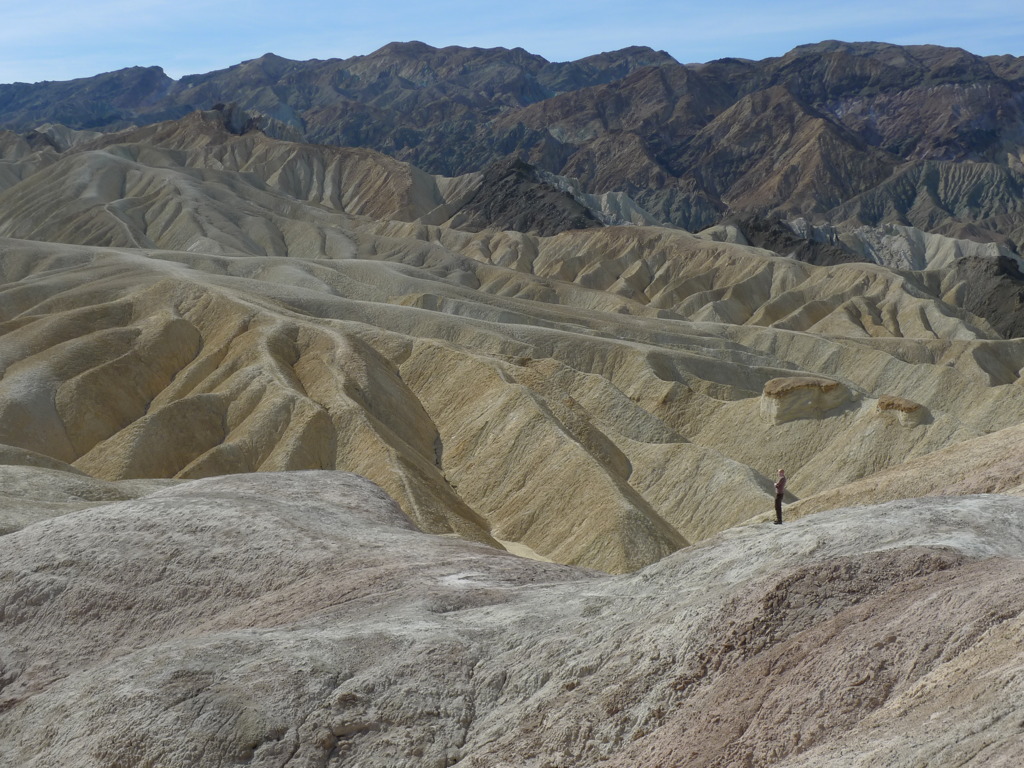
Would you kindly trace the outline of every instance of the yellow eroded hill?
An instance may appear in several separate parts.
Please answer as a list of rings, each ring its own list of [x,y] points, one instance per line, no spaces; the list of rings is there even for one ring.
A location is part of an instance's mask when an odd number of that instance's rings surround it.
[[[940,277],[864,264],[815,267],[754,248],[660,227],[602,227],[549,236],[491,230],[464,232],[445,224],[479,178],[435,178],[373,153],[300,146],[256,135],[228,136],[195,119],[105,138],[29,167],[0,197],[0,442],[58,459],[101,479],[200,477],[240,472],[339,468],[363,474],[384,487],[423,530],[508,542],[544,558],[611,571],[631,570],[771,509],[771,474],[785,465],[796,498],[819,494],[980,435],[1024,422],[1019,372],[1024,363],[1023,342],[1000,340],[986,322],[951,304]],[[824,383],[811,389],[769,383],[810,378]]]

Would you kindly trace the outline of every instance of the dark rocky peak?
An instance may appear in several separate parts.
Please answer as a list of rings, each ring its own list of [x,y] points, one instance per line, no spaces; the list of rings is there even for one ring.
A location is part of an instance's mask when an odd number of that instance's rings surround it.
[[[870,96],[922,86],[932,86],[950,83],[975,84],[981,82],[997,82],[998,78],[985,60],[960,49],[935,46],[900,46],[876,42],[850,43],[838,41],[827,41],[812,45],[799,46],[780,58],[768,59],[760,63],[760,72],[747,83],[750,88],[762,88],[782,83],[811,103],[858,96]]]
[[[570,194],[545,181],[536,168],[516,158],[507,158],[493,163],[484,170],[482,182],[476,194],[453,219],[452,224],[460,228],[475,231],[491,228],[535,233],[541,236],[549,236],[568,230],[602,226],[590,210],[580,203]]]
[[[910,61],[905,47],[890,43],[870,41],[852,42],[831,39],[825,41],[797,46],[781,57],[765,60],[766,63],[772,61],[783,60],[806,59],[821,56],[833,56],[868,57],[883,61],[891,66],[910,66]]]
[[[0,89],[8,89],[12,92],[29,92],[41,89],[51,89],[72,90],[76,88],[84,87],[94,90],[106,87],[114,87],[141,82],[158,82],[162,84],[166,82],[174,82],[164,72],[163,68],[159,66],[135,66],[66,81],[42,81],[30,84],[26,83],[0,84]]]
[[[850,44],[833,41],[815,45],[798,47],[779,59],[766,61],[759,87],[782,84],[809,101],[821,102],[852,93],[862,94],[902,88],[919,83],[924,77],[924,67],[897,46],[872,43]]]
[[[365,56],[352,57],[356,59],[415,59],[431,55],[440,50],[421,41],[414,40],[405,42],[397,41],[387,44]]]
[[[245,61],[227,68],[203,74],[189,75],[181,78],[177,84],[176,91],[183,91],[200,87],[206,84],[213,83],[249,88],[276,84],[288,73],[298,68],[305,68],[309,63],[290,60],[271,53],[268,53],[258,58]]]
[[[1005,80],[1013,82],[1024,82],[1024,57],[1017,57],[1008,55],[986,57],[986,61],[997,76]]]
[[[204,115],[216,120],[218,115],[223,126],[230,134],[239,135],[255,131],[259,131],[265,118],[260,115],[245,111],[235,103],[224,104],[218,102],[209,112],[196,114]]]
[[[271,53],[267,53],[262,56],[239,65],[239,69],[249,74],[261,74],[269,80],[278,80],[283,76],[299,62],[281,57]]]
[[[987,60],[960,48],[953,48],[930,45],[909,46],[905,49],[919,62],[924,66],[926,72],[925,85],[936,85],[945,83],[966,84],[976,84],[996,81],[1000,79]]]
[[[34,150],[42,150],[51,149],[58,152],[63,151],[64,148],[60,146],[53,136],[45,132],[36,130],[32,130],[25,134],[23,138],[24,144]],[[2,147],[3,134],[15,135],[8,132],[0,132],[0,147]],[[0,152],[0,158],[5,160],[9,159],[4,152]]]
[[[20,83],[11,85],[0,85],[0,108],[5,110],[33,103],[45,103],[49,100],[79,96],[89,96],[113,99],[120,103],[130,103],[141,98],[151,98],[163,95],[174,81],[159,66],[127,68],[93,76],[66,81],[46,81],[30,85]]]
[[[656,51],[648,47],[634,46],[619,50],[602,53],[569,62],[549,63],[538,75],[538,81],[554,93],[559,93],[609,83],[627,76],[640,68],[678,65],[677,61],[664,51]]]
[[[837,237],[819,238],[798,234],[789,223],[777,215],[771,216],[746,215],[727,222],[733,224],[740,230],[751,245],[762,248],[812,264],[826,266],[863,261],[863,257],[844,245]]]
[[[91,77],[59,82],[44,82],[31,85],[0,85],[0,125],[22,133],[46,122],[56,122],[78,129],[115,126],[120,128],[133,121],[136,109],[158,102],[166,96],[174,82],[159,66],[128,68]]]
[[[665,51],[653,49],[647,46],[632,46],[621,49],[592,55],[569,63],[605,70],[625,65],[630,67],[641,66],[655,66],[665,64],[678,64],[679,62]]]
[[[733,98],[737,98],[742,94],[748,93],[754,88],[753,83],[758,79],[762,66],[760,62],[739,58],[729,57],[705,63],[689,64],[684,65],[688,71],[699,74],[706,80],[714,83],[720,88],[730,93]]]
[[[386,75],[403,78],[420,86],[434,85],[443,81],[475,81],[487,76],[486,72],[498,69],[520,71],[535,74],[548,63],[543,57],[530,54],[523,49],[487,48],[452,46],[436,48],[421,42],[415,41],[404,43],[391,43],[366,56],[354,57],[345,61],[345,70],[365,76]]]
[[[399,104],[403,110],[409,109],[410,98],[418,106],[438,102],[471,103],[476,108],[502,108],[532,103],[551,94],[537,83],[536,75],[548,62],[541,57],[532,55],[521,49],[448,47],[439,49],[419,42],[390,44],[369,55],[321,63],[306,74],[304,82],[315,81],[321,88],[329,88],[348,99],[388,107]]]

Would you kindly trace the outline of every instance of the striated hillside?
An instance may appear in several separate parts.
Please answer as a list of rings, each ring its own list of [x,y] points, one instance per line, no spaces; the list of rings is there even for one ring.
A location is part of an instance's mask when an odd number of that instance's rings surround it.
[[[1003,253],[903,229],[931,270],[903,272],[864,262],[818,267],[708,233],[649,226],[606,226],[558,181],[516,168],[457,177],[437,177],[372,151],[297,144],[238,129],[232,111],[215,110],[166,123],[76,141],[62,153],[51,146],[11,153],[12,184],[0,194],[0,237],[4,237],[0,297],[0,442],[62,461],[98,479],[193,478],[240,472],[321,469],[356,471],[383,486],[423,530],[458,535],[543,558],[610,571],[631,571],[770,509],[771,477],[778,465],[790,467],[792,492],[807,497],[1024,420],[1024,340],[1003,340],[988,320],[961,307],[971,290],[963,272],[965,259],[996,264]],[[547,229],[524,233],[502,228],[532,217]],[[894,398],[914,405],[911,418],[883,406]],[[503,178],[521,186],[501,193]]]

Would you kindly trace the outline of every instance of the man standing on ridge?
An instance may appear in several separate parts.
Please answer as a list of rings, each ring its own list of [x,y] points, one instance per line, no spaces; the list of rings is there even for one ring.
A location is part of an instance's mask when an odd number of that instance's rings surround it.
[[[778,478],[774,484],[776,493],[775,500],[776,519],[775,524],[782,525],[782,500],[785,492],[786,480],[787,480],[784,469],[779,468],[778,471]]]

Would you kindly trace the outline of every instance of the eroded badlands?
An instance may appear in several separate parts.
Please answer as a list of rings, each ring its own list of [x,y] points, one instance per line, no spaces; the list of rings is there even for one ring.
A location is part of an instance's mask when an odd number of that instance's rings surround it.
[[[438,177],[369,151],[301,145],[232,129],[215,109],[173,122],[106,135],[66,132],[42,148],[10,133],[0,139],[0,764],[23,766],[644,765],[1009,765],[1019,757],[1021,516],[1024,340],[1005,337],[1022,319],[995,297],[1007,286],[991,275],[1009,252],[901,227],[849,234],[877,259],[821,267],[753,246],[732,224],[697,233],[653,224],[629,196],[589,197],[556,178],[538,195],[512,192],[480,201],[486,174]],[[769,525],[776,468],[790,471],[785,526]],[[544,230],[510,231],[503,223],[544,221]],[[581,215],[611,226],[574,227]]]

